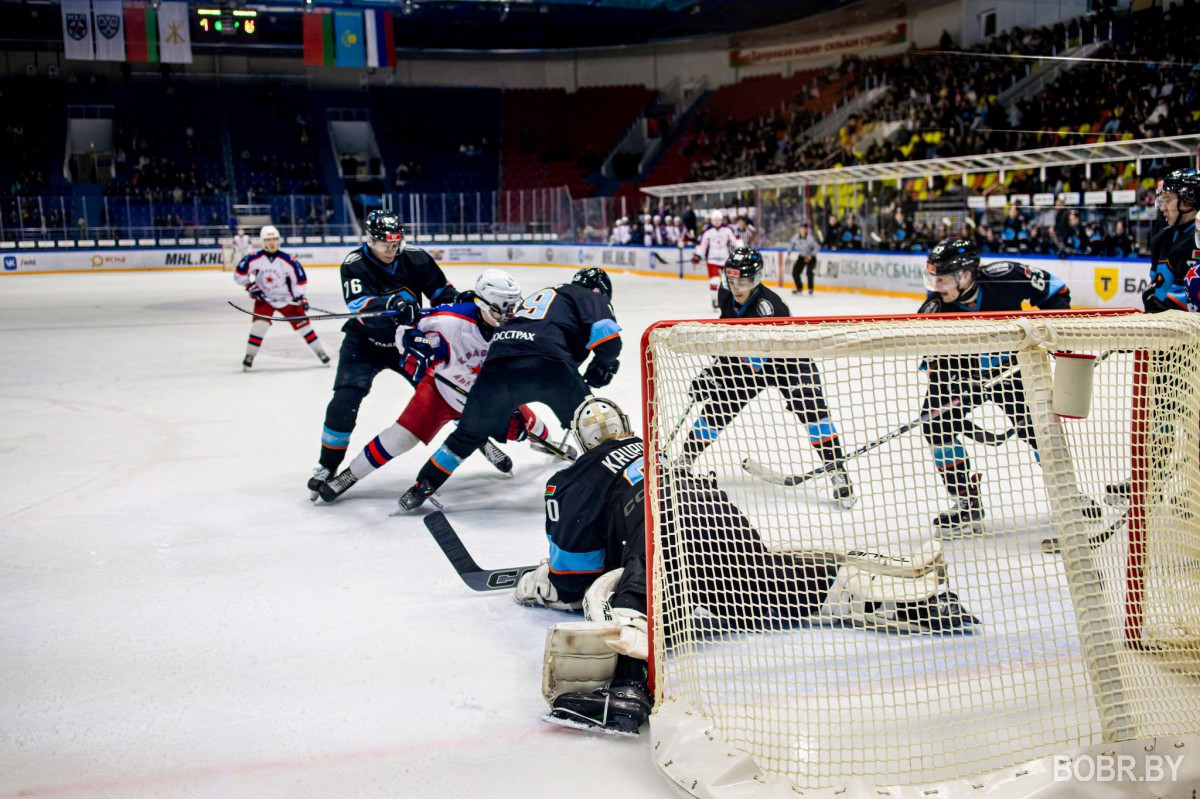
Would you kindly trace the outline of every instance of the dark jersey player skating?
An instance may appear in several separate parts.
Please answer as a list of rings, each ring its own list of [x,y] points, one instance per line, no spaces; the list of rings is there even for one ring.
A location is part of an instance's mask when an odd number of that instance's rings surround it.
[[[611,306],[612,285],[606,273],[597,267],[578,271],[570,283],[546,288],[525,299],[513,318],[494,333],[483,367],[465,405],[459,425],[421,469],[413,486],[399,500],[404,510],[416,509],[449,478],[462,461],[491,436],[502,437],[514,411],[522,405],[537,401],[549,406],[565,429],[569,427],[575,409],[589,393],[588,388],[608,385],[617,371],[621,345],[620,330]],[[591,360],[581,379],[578,368],[591,355]]]

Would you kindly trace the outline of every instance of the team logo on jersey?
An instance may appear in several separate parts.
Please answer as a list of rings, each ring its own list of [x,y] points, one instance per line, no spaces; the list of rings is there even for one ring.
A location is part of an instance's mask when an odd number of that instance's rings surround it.
[[[88,14],[69,13],[64,16],[66,16],[66,29],[68,34],[73,40],[80,41],[87,37],[88,33]]]
[[[96,29],[107,39],[111,39],[115,37],[120,29],[120,17],[112,14],[97,14],[95,18]]]
[[[547,484],[545,491],[545,497],[552,497],[556,490],[556,486],[551,484]]]
[[[1119,269],[1115,267],[1095,267],[1094,272],[1094,286],[1097,296],[1103,301],[1108,301],[1116,295],[1119,284]]]
[[[765,299],[761,299],[756,306],[760,316],[765,317],[769,317],[773,315],[773,309],[771,303]]]

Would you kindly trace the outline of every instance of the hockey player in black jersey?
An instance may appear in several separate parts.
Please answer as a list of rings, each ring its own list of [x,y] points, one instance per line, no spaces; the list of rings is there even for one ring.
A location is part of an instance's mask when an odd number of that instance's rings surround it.
[[[934,526],[939,533],[950,536],[981,532],[984,513],[979,487],[980,475],[972,473],[970,460],[961,439],[963,435],[979,440],[989,437],[967,419],[974,408],[986,402],[994,402],[1005,412],[1017,436],[1036,450],[1037,444],[1020,374],[1014,371],[1015,359],[1012,353],[1000,352],[942,357],[926,362],[921,366],[928,370],[929,390],[921,411],[934,413],[921,429],[932,451],[935,466],[948,492],[958,501],[956,507],[935,517]],[[1048,272],[1012,261],[1000,261],[981,266],[978,250],[973,240],[949,237],[937,243],[929,253],[924,276],[928,294],[918,313],[952,313],[1021,310],[1023,300],[1042,310],[1070,308],[1070,293],[1064,282]],[[1080,497],[1082,511],[1092,519],[1099,515],[1099,508],[1087,497]]]
[[[545,509],[549,557],[520,579],[513,596],[519,604],[583,611],[588,621],[554,624],[546,639],[543,691],[552,708],[544,720],[564,726],[634,736],[650,714],[651,700],[646,682],[647,624],[644,457],[642,440],[632,433],[627,416],[610,400],[588,397],[575,414],[573,428],[584,454],[571,466],[553,475],[546,486]],[[826,553],[781,554],[768,549],[748,520],[711,479],[696,479],[679,472],[667,474],[672,502],[661,504],[665,569],[686,561],[688,586],[678,587],[721,630],[751,630],[794,625],[802,619],[911,634],[957,631],[979,622],[961,607],[954,593],[940,591],[945,577],[940,547],[932,542],[925,561],[909,561],[909,580],[875,570],[880,562],[840,565]]]
[[[546,288],[525,299],[513,318],[493,335],[484,365],[468,398],[459,425],[422,468],[415,483],[398,501],[402,509],[415,510],[446,481],[462,461],[491,436],[502,437],[516,408],[533,401],[549,405],[565,430],[571,423],[572,415],[591,387],[608,386],[618,369],[621,346],[620,330],[611,306],[612,284],[606,272],[595,267],[578,270],[570,283]],[[578,368],[591,354],[591,360],[581,379]]]
[[[1155,235],[1151,242],[1150,285],[1142,295],[1146,312],[1153,313],[1174,309],[1187,311],[1187,290],[1185,280],[1192,257],[1197,211],[1200,206],[1200,173],[1195,169],[1180,169],[1172,172],[1164,178],[1158,203],[1167,225]]]
[[[396,342],[397,327],[413,325],[418,320],[422,293],[433,305],[473,298],[471,293],[461,294],[451,285],[434,259],[422,249],[406,245],[402,226],[396,214],[384,211],[372,211],[365,222],[368,242],[347,255],[341,266],[341,280],[344,299],[350,312],[385,310],[393,312],[388,315],[348,320],[342,328],[345,334],[340,350],[332,397],[327,407],[322,435],[319,463],[308,483],[312,499],[316,500],[318,487],[334,473],[344,458],[363,398],[367,395],[377,374],[386,368],[403,374]]]
[[[809,442],[828,469],[834,499],[844,508],[850,508],[856,500],[846,469],[838,431],[831,418],[817,365],[808,358],[763,358],[720,356],[692,381],[689,391],[692,401],[703,406],[682,449],[682,466],[688,466],[710,445],[741,410],[765,388],[774,387],[780,391],[788,407],[805,426]],[[739,247],[732,252],[723,269],[724,281],[717,295],[721,319],[747,319],[791,316],[789,308],[775,292],[761,284],[763,261],[760,253],[752,248]]]

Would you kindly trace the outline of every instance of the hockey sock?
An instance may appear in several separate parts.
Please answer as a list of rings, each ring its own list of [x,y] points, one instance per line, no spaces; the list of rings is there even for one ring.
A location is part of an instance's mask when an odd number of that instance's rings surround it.
[[[351,473],[360,480],[385,464],[396,456],[414,447],[418,441],[417,437],[398,423],[394,423],[370,442],[352,461],[349,467]]]
[[[352,433],[337,431],[325,426],[322,432],[321,452],[318,463],[334,474],[344,457]]]
[[[297,329],[297,332],[301,334],[305,341],[315,354],[324,360],[328,357],[315,331],[307,324]]]
[[[522,405],[520,410],[525,419],[525,424],[527,435],[531,438],[541,440],[546,440],[548,436],[548,430],[544,422],[539,418],[526,406]]]
[[[256,356],[261,346],[266,333],[270,325],[269,321],[263,320],[255,320],[251,325],[246,348],[246,356],[252,359]]]
[[[977,479],[972,479],[969,460],[964,447],[960,444],[956,443],[946,446],[933,446],[933,458],[935,466],[947,489],[952,494],[962,496],[977,492]]]
[[[440,488],[467,456],[455,453],[451,447],[452,435],[429,459],[422,468],[418,476],[418,482],[425,481],[435,491]],[[474,451],[474,446],[467,453]]]
[[[335,474],[343,459],[356,423],[358,411],[366,392],[356,387],[342,387],[336,389],[327,409],[322,435],[321,454],[319,464]]]
[[[825,417],[817,421],[807,424],[807,429],[811,445],[817,450],[823,461],[836,463],[844,460],[844,452],[840,444],[838,431],[829,417]]]

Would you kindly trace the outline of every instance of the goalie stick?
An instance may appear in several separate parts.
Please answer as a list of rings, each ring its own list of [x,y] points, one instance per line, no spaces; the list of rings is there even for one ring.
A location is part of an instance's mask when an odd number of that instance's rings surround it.
[[[488,591],[514,588],[522,575],[537,568],[537,565],[487,570],[480,567],[465,548],[454,529],[440,510],[424,517],[424,523],[438,545],[464,583],[474,591]]]
[[[1121,527],[1128,519],[1129,509],[1127,508],[1120,516],[1105,529],[1088,537],[1088,545],[1094,549],[1098,547],[1110,539],[1115,531]],[[1041,545],[1042,551],[1047,554],[1061,553],[1061,540],[1057,537],[1049,537],[1042,540]]]
[[[832,551],[803,550],[790,553],[811,562],[832,563],[859,567],[868,572],[895,577],[913,578],[920,577],[936,569],[942,577],[945,573],[942,544],[936,540],[930,540],[923,545],[920,551],[911,556],[891,555],[864,550]]]

